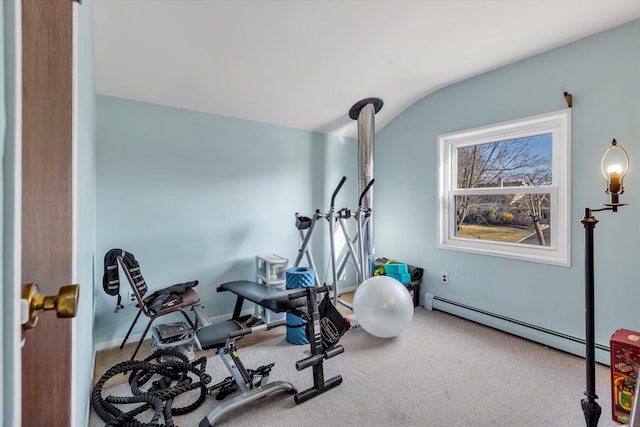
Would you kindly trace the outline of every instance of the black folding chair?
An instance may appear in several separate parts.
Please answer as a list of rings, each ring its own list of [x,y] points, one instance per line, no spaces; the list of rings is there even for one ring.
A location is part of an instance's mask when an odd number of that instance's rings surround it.
[[[139,310],[120,346],[120,350],[124,347],[135,325],[142,314],[150,318],[131,358],[134,359],[153,322],[158,318],[169,314],[178,312],[182,314],[190,326],[195,331],[196,325],[184,310],[199,303],[200,299],[199,295],[190,287],[186,287],[183,292],[171,292],[171,288],[180,285],[175,285],[153,292],[158,296],[155,298],[144,298],[144,293],[141,293],[140,288],[137,284],[138,280],[143,280],[139,268],[135,271],[130,271],[122,255],[118,255],[117,260],[120,267],[125,274],[130,285],[132,291],[135,296]]]

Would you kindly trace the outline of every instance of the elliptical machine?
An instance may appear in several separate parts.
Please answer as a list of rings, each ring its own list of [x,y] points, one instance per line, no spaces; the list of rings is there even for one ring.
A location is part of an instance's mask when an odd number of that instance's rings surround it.
[[[360,195],[357,211],[353,212],[348,207],[335,211],[335,199],[346,181],[347,177],[343,176],[332,194],[329,210],[324,214],[317,208],[311,218],[296,213],[296,226],[299,231],[302,242],[298,250],[298,254],[293,266],[298,267],[305,255],[308,263],[314,271],[315,286],[320,288],[321,284],[309,245],[313,232],[316,228],[317,222],[321,219],[326,219],[329,223],[332,283],[333,291],[333,305],[339,303],[351,309],[351,304],[339,299],[338,278],[342,276],[348,264],[349,258],[353,262],[357,277],[357,284],[361,283],[368,277],[366,269],[370,267],[363,237],[370,218],[372,214],[372,208],[364,208],[363,201],[375,181],[371,179]],[[336,231],[336,222],[344,235],[346,250],[336,247],[335,235]],[[355,235],[350,236],[347,227],[347,223],[350,218],[356,219]]]

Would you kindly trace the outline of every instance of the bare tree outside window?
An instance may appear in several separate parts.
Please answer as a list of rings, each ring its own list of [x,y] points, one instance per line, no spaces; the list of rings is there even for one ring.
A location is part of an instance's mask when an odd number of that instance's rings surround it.
[[[457,147],[457,186],[464,189],[477,188],[530,187],[548,186],[552,183],[551,134]],[[541,222],[548,216],[549,204],[548,194],[543,193],[488,195],[477,196],[465,194],[456,198],[456,236],[463,237],[481,236],[486,233],[490,240],[499,234],[489,228],[501,227],[506,229],[503,236],[504,241],[512,241],[514,235],[522,235],[516,229],[511,234],[508,228],[530,229],[536,235],[538,245],[547,245],[543,231],[550,226]],[[478,223],[487,228],[483,234],[478,232]],[[519,241],[529,243],[529,239],[522,239]],[[465,226],[474,229],[465,231]],[[504,213],[511,216],[503,217]]]

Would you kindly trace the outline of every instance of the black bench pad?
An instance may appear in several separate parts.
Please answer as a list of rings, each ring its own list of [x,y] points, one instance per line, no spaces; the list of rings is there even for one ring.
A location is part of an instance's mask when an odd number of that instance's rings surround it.
[[[218,349],[224,347],[227,339],[229,338],[229,334],[243,329],[241,324],[232,320],[228,320],[219,323],[203,327],[196,331],[197,338],[203,350],[214,348]]]
[[[307,302],[305,297],[300,297],[289,301],[289,295],[300,292],[303,289],[279,289],[252,281],[241,280],[222,284],[218,287],[218,291],[228,291],[275,312],[286,312],[296,308],[306,306]]]

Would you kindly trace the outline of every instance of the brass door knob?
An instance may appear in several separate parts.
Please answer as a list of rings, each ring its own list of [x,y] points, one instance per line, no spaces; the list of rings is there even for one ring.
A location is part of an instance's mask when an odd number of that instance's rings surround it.
[[[33,328],[36,324],[39,316],[47,310],[55,310],[58,318],[71,318],[76,316],[77,312],[77,305],[79,294],[79,287],[77,284],[62,286],[57,295],[51,296],[46,296],[40,293],[37,283],[31,283],[26,285],[23,294],[23,299],[27,301],[28,319],[22,326],[26,329]]]

